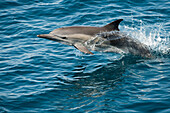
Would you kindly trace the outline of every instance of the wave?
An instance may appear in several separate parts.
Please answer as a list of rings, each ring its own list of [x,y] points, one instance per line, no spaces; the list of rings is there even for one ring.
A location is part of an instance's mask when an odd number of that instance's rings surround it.
[[[130,35],[134,38],[138,39],[141,42],[147,45],[157,57],[162,56],[169,56],[170,52],[170,37],[169,33],[165,30],[164,26],[165,25],[161,23],[157,24],[158,23],[154,24],[150,24],[145,22],[144,23],[141,19],[138,24],[137,22],[137,25],[133,25],[136,23],[132,22],[133,24],[129,26],[128,25],[124,25],[120,28],[125,32],[129,35]]]

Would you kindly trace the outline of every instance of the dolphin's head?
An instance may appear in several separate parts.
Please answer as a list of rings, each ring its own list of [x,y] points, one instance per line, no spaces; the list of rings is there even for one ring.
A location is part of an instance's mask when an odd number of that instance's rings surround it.
[[[41,35],[37,35],[37,37],[43,38],[55,41],[66,45],[72,45],[72,41],[67,39],[67,37],[63,36],[54,35],[50,34],[39,34]]]

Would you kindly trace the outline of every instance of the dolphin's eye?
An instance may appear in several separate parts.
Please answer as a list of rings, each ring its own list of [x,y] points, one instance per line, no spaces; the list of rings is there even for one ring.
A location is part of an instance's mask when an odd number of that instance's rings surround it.
[[[67,37],[65,36],[53,35],[59,37],[63,39],[67,39]]]
[[[60,37],[63,39],[67,39],[67,37]]]

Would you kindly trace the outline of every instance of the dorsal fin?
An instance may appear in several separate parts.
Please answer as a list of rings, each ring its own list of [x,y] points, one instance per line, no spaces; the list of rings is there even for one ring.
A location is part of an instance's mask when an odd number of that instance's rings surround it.
[[[123,22],[123,19],[120,19],[116,20],[104,26],[103,27],[108,30],[110,31],[113,30],[118,30],[119,31],[118,25],[119,25],[122,20]]]

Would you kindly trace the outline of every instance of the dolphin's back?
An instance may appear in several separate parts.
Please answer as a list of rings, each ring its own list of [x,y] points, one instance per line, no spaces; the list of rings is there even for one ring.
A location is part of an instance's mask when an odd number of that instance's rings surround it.
[[[88,26],[90,27],[86,26],[73,26],[69,27],[65,27],[56,29],[49,33],[52,34],[64,35],[79,34],[92,35],[92,36],[100,32],[101,31],[105,30],[104,29],[100,27],[92,27]]]
[[[56,34],[59,35],[67,35],[78,34],[82,34],[89,35],[93,36],[99,33],[104,32],[112,31],[117,30],[119,31],[118,27],[120,23],[123,19],[119,19],[117,20],[112,22],[102,27],[98,27],[84,26],[77,26],[65,27],[56,29],[49,33],[54,35]]]

